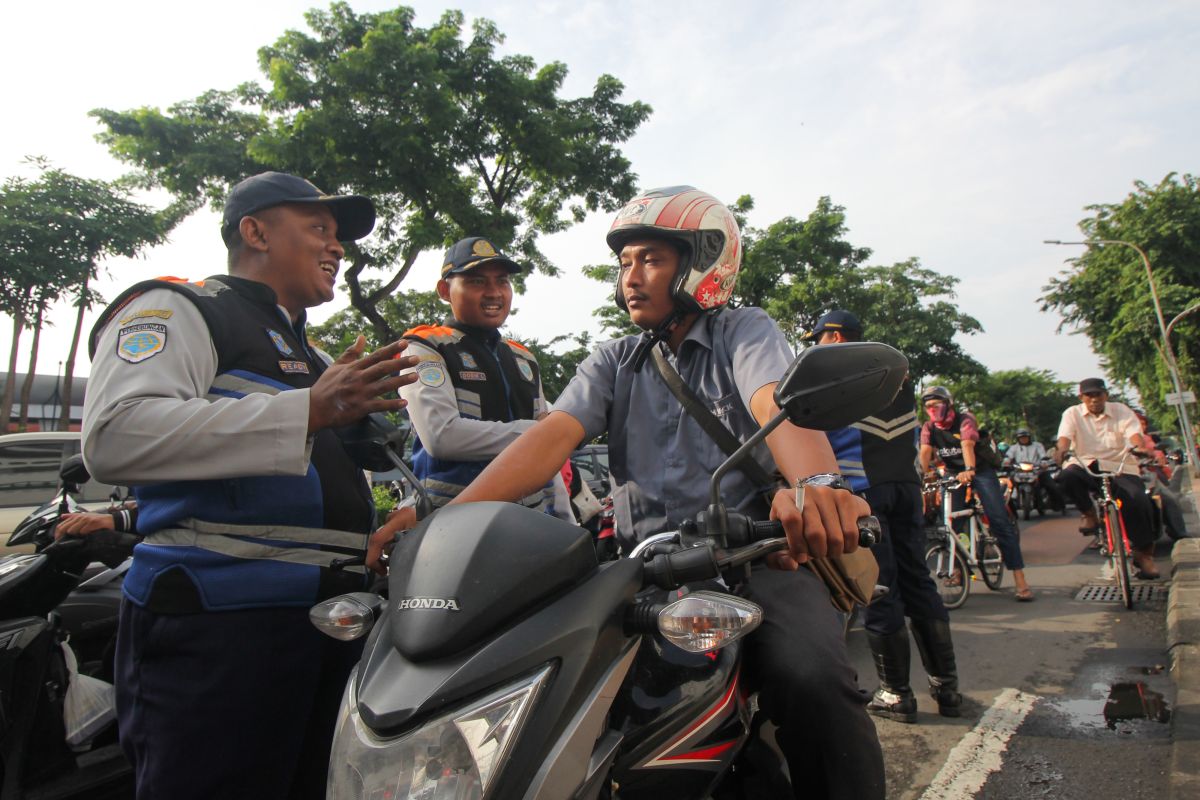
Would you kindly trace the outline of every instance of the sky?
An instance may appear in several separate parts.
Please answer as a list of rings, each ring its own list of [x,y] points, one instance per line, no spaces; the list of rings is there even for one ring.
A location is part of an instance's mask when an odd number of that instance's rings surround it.
[[[761,228],[785,216],[806,217],[822,195],[847,208],[848,241],[873,250],[872,264],[888,264],[914,257],[925,267],[959,278],[957,304],[983,324],[985,332],[960,339],[966,350],[991,369],[1046,368],[1069,382],[1103,372],[1085,337],[1059,328],[1058,314],[1039,311],[1043,288],[1081,248],[1043,245],[1045,239],[1077,240],[1086,205],[1121,202],[1140,180],[1154,185],[1170,172],[1195,173],[1200,126],[1200,5],[1193,2],[830,2],[661,2],[641,4],[586,0],[445,3],[412,1],[420,27],[432,25],[447,7],[493,20],[507,37],[502,52],[565,63],[571,71],[562,94],[580,96],[605,72],[625,83],[625,100],[647,101],[655,111],[623,149],[643,188],[689,183],[730,202],[745,193],[756,199],[749,223]],[[8,114],[0,132],[0,177],[32,174],[23,157],[43,155],[57,166],[83,176],[110,179],[128,170],[97,143],[90,108],[164,107],[249,80],[263,81],[255,54],[289,29],[304,29],[303,12],[317,3],[269,0],[191,4],[114,0],[104,3],[60,2],[9,4],[0,14],[9,35],[0,55]],[[612,291],[581,276],[579,267],[609,258],[603,242],[610,219],[598,213],[565,232],[543,239],[543,251],[566,273],[562,278],[532,277],[508,325],[512,336],[540,339],[600,329],[591,313]],[[95,288],[110,299],[136,280],[165,274],[196,278],[225,271],[216,215],[206,209],[190,218],[140,260],[112,259]],[[50,373],[66,356],[75,310],[57,305],[40,347],[38,372]],[[440,253],[424,255],[404,288],[433,289]],[[309,313],[318,323],[347,304],[343,286],[338,300]],[[10,351],[11,320],[0,320],[0,353]],[[383,10],[393,4],[352,0],[356,12]],[[150,193],[145,201],[165,205],[165,197]],[[22,373],[30,333],[22,339]],[[75,372],[88,374],[85,354]]]

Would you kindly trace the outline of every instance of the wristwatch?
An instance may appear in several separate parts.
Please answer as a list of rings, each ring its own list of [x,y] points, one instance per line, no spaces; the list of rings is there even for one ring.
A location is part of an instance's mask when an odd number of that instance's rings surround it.
[[[796,485],[813,486],[820,486],[851,491],[852,488],[842,475],[835,473],[818,473],[798,480]]]

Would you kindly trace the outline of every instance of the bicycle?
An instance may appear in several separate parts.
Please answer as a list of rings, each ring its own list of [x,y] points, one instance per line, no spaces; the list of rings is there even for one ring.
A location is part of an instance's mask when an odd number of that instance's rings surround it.
[[[960,485],[955,477],[947,477],[926,483],[927,489],[941,490],[942,502],[942,516],[937,535],[938,540],[926,553],[925,560],[947,609],[957,609],[964,604],[969,593],[974,569],[991,590],[998,590],[1003,579],[1004,567],[998,543],[985,526],[986,518],[970,486],[967,487],[967,507],[958,511],[953,510],[952,491]],[[961,534],[954,532],[953,523],[955,519],[966,519],[967,531]]]
[[[1093,460],[1089,465],[1078,462],[1087,473],[1100,481],[1100,496],[1093,494],[1092,500],[1097,518],[1103,520],[1104,532],[1100,550],[1102,555],[1108,557],[1120,591],[1122,603],[1127,610],[1133,608],[1132,580],[1129,567],[1132,556],[1132,549],[1127,535],[1123,517],[1120,512],[1120,504],[1113,493],[1111,483],[1121,472],[1130,455],[1141,455],[1138,451],[1129,448],[1113,473],[1100,470],[1098,460]],[[1067,457],[1074,455],[1068,451]]]

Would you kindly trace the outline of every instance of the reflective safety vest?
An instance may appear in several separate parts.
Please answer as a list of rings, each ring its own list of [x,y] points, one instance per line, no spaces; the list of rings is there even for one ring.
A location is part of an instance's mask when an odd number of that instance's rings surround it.
[[[837,459],[840,473],[847,479],[854,491],[861,492],[872,486],[888,482],[919,483],[916,461],[919,432],[914,394],[911,381],[906,379],[899,392],[890,405],[850,426],[826,432]]]
[[[403,335],[434,349],[444,358],[448,378],[453,385],[460,416],[468,419],[508,422],[533,418],[540,385],[538,362],[530,351],[515,341],[503,340],[495,330],[476,328],[449,318],[444,325],[415,327]],[[429,492],[435,506],[444,506],[484,470],[489,461],[463,461],[438,458],[430,454],[417,436],[413,448],[413,471]],[[540,491],[522,501],[525,505],[538,506],[550,496],[546,491]]]
[[[361,589],[366,582],[363,567],[329,570],[333,561],[363,554],[374,520],[374,504],[362,470],[350,459],[333,431],[323,430],[314,435],[308,472],[301,476],[255,476],[220,479],[173,481],[132,487],[139,509],[138,530],[146,539],[135,547],[133,563],[124,580],[124,594],[134,603],[160,613],[310,605],[338,593]],[[166,279],[142,282],[125,291],[105,311],[90,334],[93,356],[100,332],[130,300],[152,289],[171,289],[192,301],[205,319],[217,357],[217,373],[205,399],[238,398],[257,392],[272,394],[311,387],[327,367],[325,359],[307,343],[303,316],[294,326],[280,311],[274,291],[264,284],[223,274],[195,284]]]

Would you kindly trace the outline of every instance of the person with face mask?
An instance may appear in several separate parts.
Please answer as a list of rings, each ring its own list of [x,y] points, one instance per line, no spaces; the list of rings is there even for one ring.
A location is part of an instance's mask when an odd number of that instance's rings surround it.
[[[995,471],[988,461],[995,455],[978,447],[980,436],[977,421],[968,411],[956,411],[950,391],[943,386],[931,386],[922,391],[921,401],[928,418],[921,430],[920,464],[923,471],[928,471],[936,454],[956,477],[961,487],[953,492],[955,509],[965,507],[965,486],[971,486],[981,501],[1000,549],[1004,565],[1012,572],[1018,601],[1027,602],[1034,600],[1035,596],[1027,581],[1018,536],[1005,507],[1002,490]]]

